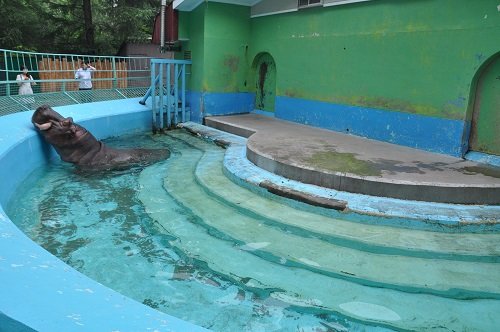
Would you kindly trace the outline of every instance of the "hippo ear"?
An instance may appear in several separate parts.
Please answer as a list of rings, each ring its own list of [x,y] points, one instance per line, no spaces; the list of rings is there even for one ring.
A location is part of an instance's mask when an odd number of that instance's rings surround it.
[[[51,122],[47,122],[47,123],[40,124],[36,123],[34,123],[37,128],[42,131],[47,130],[51,127],[52,123]]]

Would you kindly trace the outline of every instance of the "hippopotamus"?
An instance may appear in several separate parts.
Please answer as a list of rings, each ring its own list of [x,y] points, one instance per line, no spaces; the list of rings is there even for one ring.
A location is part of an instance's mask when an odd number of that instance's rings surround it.
[[[44,105],[37,108],[32,117],[32,122],[47,142],[53,146],[63,161],[71,163],[82,169],[91,170],[116,169],[125,168],[136,165],[148,164],[166,159],[171,155],[168,149],[144,149],[140,148],[128,149],[117,149],[106,146],[104,143],[98,140],[88,131],[83,127],[73,122],[71,117],[65,118],[55,111],[48,105]]]

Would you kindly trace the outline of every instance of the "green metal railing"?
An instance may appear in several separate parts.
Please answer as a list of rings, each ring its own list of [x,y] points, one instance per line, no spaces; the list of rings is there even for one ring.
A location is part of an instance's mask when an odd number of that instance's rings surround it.
[[[54,106],[59,106],[80,103],[140,97],[144,96],[151,84],[150,57],[89,56],[85,55],[24,52],[0,49],[0,116],[17,112],[34,109],[40,105],[47,104]],[[88,61],[97,69],[92,74],[93,89],[89,91],[78,91],[78,82],[75,78],[75,73],[83,61]],[[26,66],[33,79],[33,95],[19,95],[19,82],[15,79],[21,72],[21,66]]]

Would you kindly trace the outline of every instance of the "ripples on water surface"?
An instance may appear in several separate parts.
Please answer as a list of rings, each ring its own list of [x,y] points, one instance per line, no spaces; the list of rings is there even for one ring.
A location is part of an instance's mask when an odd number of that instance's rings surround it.
[[[52,163],[34,171],[15,194],[8,209],[8,215],[27,235],[44,248],[74,268],[99,282],[129,297],[159,310],[217,331],[364,331],[365,327],[328,312],[296,307],[269,296],[266,291],[252,289],[226,276],[219,275],[208,268],[206,263],[196,260],[196,255],[179,251],[173,243],[180,240],[166,232],[148,216],[137,195],[141,187],[139,176],[143,169],[139,167],[124,171],[89,173],[78,172],[70,165],[63,163]],[[183,146],[181,151],[177,139],[168,135],[158,136],[143,134],[106,140],[107,145],[118,147],[168,147],[172,153],[171,159],[161,163],[167,163],[180,154],[190,152]],[[184,216],[186,224],[193,222],[193,216],[173,202],[166,202],[165,211],[174,210]],[[383,329],[370,327],[370,331]]]

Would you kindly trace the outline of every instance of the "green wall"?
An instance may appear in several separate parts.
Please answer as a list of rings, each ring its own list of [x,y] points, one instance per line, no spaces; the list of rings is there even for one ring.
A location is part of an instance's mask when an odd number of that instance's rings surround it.
[[[249,60],[247,56],[248,44],[250,36],[250,7],[210,2],[205,2],[198,6],[193,12],[185,13],[181,12],[180,21],[181,39],[188,38],[190,42],[184,43],[184,47],[192,52],[192,69],[191,88],[196,91],[203,92],[234,92],[247,91],[246,84],[246,77],[249,65]]]
[[[500,48],[500,14],[497,8],[498,0],[375,0],[356,4],[307,9],[296,12],[251,19],[250,59],[254,58],[259,52],[268,52],[275,58],[277,71],[277,95],[421,114],[453,119],[465,119],[468,106],[472,80],[479,66]]]
[[[251,65],[258,53],[267,52],[275,59],[277,72],[276,95],[428,115],[451,119],[465,119],[472,106],[469,99],[474,76],[480,65],[500,49],[500,13],[497,8],[500,3],[494,0],[374,0],[354,4],[306,9],[290,13],[250,18],[250,7],[211,2],[204,2],[193,11],[180,16],[180,38],[190,39],[184,46],[192,52],[192,67],[191,88],[197,91],[216,92],[253,92],[254,74],[251,70]]]
[[[251,7],[204,1],[194,11],[180,14],[180,39],[186,38],[182,49],[191,51],[193,64],[191,68],[190,84],[192,113],[199,121],[206,114],[230,114],[252,109],[252,94],[256,93],[257,68],[252,65],[260,55],[268,53],[275,62],[276,107],[267,107],[279,117],[292,121],[301,121],[339,131],[347,130],[357,135],[453,155],[462,155],[468,150],[469,128],[473,115],[478,74],[500,49],[500,13],[498,0],[373,0],[354,4],[310,8],[288,13],[250,18]],[[481,151],[492,151],[491,147],[498,142],[495,133],[478,136],[481,140]],[[496,116],[481,117],[482,122],[496,121],[492,127],[497,128]],[[291,105],[297,101],[313,101],[308,107]],[[342,105],[358,106],[355,111]],[[388,110],[383,115],[377,110]]]
[[[250,8],[245,6],[227,5],[219,3],[212,3],[207,7],[206,18],[206,32],[205,36],[206,60],[211,65],[207,67],[205,72],[206,76],[204,83],[205,91],[230,92],[235,92],[246,91],[245,81],[249,63],[247,55],[248,43],[250,35],[250,26],[249,22]]]
[[[179,39],[183,40],[187,40],[182,43],[182,47],[183,51],[187,50],[191,51],[192,64],[190,70],[191,74],[188,79],[189,81],[189,88],[197,91],[201,91],[202,85],[202,80],[204,76],[205,58],[204,52],[205,52],[204,42],[205,26],[205,17],[204,6],[200,6],[192,12],[180,12],[179,19]]]

